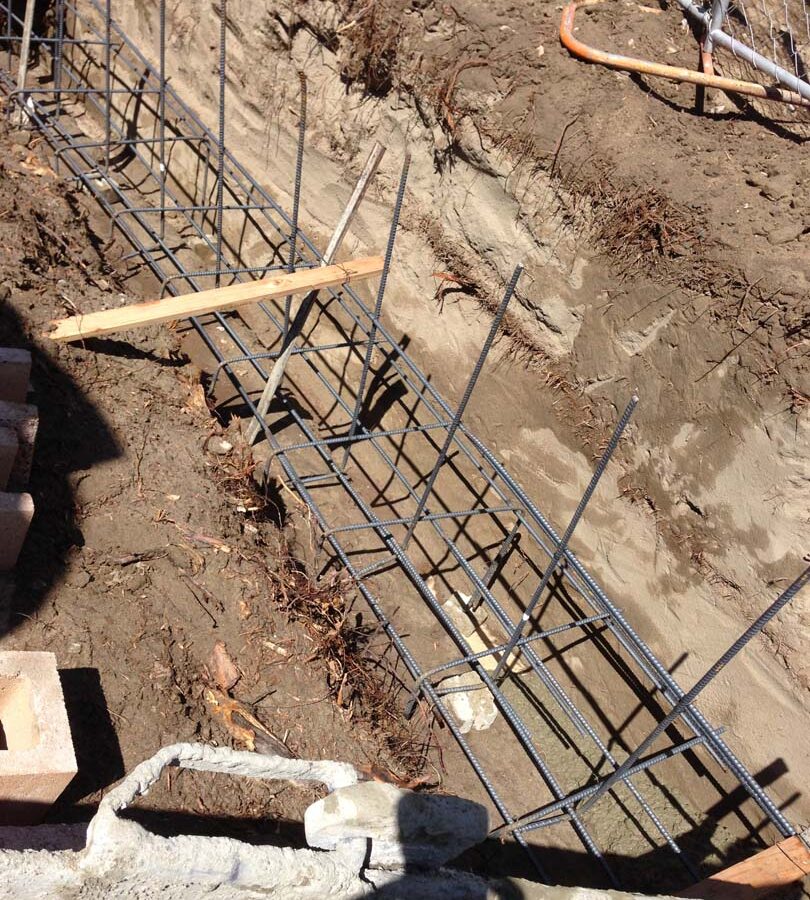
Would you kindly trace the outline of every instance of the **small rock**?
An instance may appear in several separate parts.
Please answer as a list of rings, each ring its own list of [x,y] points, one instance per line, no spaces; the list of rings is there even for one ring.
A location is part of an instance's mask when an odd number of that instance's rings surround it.
[[[85,569],[80,569],[72,574],[69,582],[72,586],[80,589],[86,587],[92,580],[92,576]]]
[[[11,142],[17,145],[27,147],[31,138],[31,133],[24,130],[16,130],[10,133],[9,138]]]
[[[491,693],[483,687],[479,676],[472,671],[464,674],[452,677],[443,682],[443,686],[448,687],[470,686],[471,690],[451,693],[444,696],[444,702],[456,718],[459,725],[459,730],[463,735],[472,730],[480,731],[489,729],[497,717],[497,710]]]
[[[224,456],[229,454],[233,449],[233,444],[226,440],[219,438],[215,438],[210,441],[207,447],[208,450],[216,455]]]
[[[768,235],[766,240],[773,245],[778,245],[791,242],[799,238],[805,232],[805,226],[799,222],[795,222],[779,228],[774,228]]]

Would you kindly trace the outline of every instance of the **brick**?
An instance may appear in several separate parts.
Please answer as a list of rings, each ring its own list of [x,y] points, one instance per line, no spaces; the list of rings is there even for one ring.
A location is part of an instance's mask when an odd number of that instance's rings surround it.
[[[0,400],[18,403],[25,403],[28,394],[31,368],[31,353],[26,350],[11,348],[0,348]]]
[[[41,821],[49,809],[78,771],[55,655],[47,652],[0,651],[0,740],[4,749],[0,754],[0,824],[11,825],[35,824]]]
[[[7,488],[11,490],[21,491],[26,489],[29,481],[35,442],[38,426],[38,411],[36,406],[0,400],[0,427],[7,428],[14,430],[17,436],[18,446],[17,456],[9,477]]]
[[[5,491],[16,459],[18,448],[18,440],[16,432],[12,428],[0,427],[0,491]]]
[[[27,493],[10,493],[0,492],[0,572],[7,572],[14,568],[21,549],[25,540],[34,512],[33,498]]]

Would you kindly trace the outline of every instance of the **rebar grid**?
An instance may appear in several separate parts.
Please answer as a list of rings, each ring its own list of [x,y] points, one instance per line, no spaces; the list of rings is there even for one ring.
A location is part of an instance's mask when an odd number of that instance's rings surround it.
[[[190,323],[234,389],[235,397],[258,422],[285,479],[309,507],[335,563],[346,570],[396,648],[414,683],[414,697],[422,695],[448,726],[507,828],[528,852],[542,879],[555,880],[523,833],[541,827],[532,810],[564,810],[559,819],[601,865],[608,883],[618,886],[618,877],[577,809],[577,802],[606,793],[646,840],[668,846],[693,880],[697,873],[661,816],[655,766],[699,745],[731,772],[784,837],[795,830],[685,694],[568,547],[571,528],[563,540],[493,454],[465,427],[460,415],[487,358],[483,352],[458,410],[446,402],[382,322],[384,283],[372,311],[352,289],[324,292],[310,327],[271,414],[260,416],[254,398],[268,376],[263,363],[276,357],[287,328],[290,307],[260,303],[257,320],[219,312]],[[241,167],[225,147],[225,3],[221,4],[219,136],[207,129],[167,82],[165,68],[165,0],[160,0],[159,67],[153,67],[110,17],[110,2],[60,0],[57,38],[34,35],[34,45],[53,61],[53,86],[16,85],[11,64],[20,20],[5,1],[9,70],[0,74],[3,88],[47,138],[59,161],[110,216],[112,226],[133,246],[132,258],[150,271],[169,294],[237,281],[275,269],[317,264],[323,258],[297,223],[306,110],[302,94],[292,219]],[[552,638],[573,632],[595,649],[628,697],[649,706],[653,692],[663,701],[649,713],[655,728],[677,707],[679,719],[692,734],[643,761],[622,734],[606,734],[605,722],[592,723],[575,700],[584,693],[559,661],[566,652]],[[493,757],[482,738],[464,735],[445,699],[458,690],[440,683],[449,671],[471,673],[477,681],[464,690],[489,692],[508,727],[498,736],[527,759],[518,790],[490,776]],[[503,641],[487,651],[475,653],[422,573],[427,566],[438,573],[452,565],[452,590],[466,594],[497,625]],[[540,747],[539,727],[525,710],[527,697],[550,719],[556,706],[568,722],[553,727],[563,735],[586,783],[564,789]],[[441,626],[443,637],[434,648],[414,645],[393,621],[404,596],[417,598]],[[390,565],[405,575],[411,591],[386,602],[375,579]],[[65,99],[78,96],[99,123],[100,140],[79,131]],[[513,648],[530,671],[500,680],[485,663],[495,658],[499,677]],[[394,384],[402,387],[378,421],[371,421],[371,399]],[[510,559],[543,590],[523,590],[504,569]],[[186,248],[194,243],[216,266],[190,265]],[[352,367],[363,369],[357,389],[348,376]],[[521,614],[537,605],[537,612],[529,627]],[[383,357],[382,366],[370,367],[374,353]],[[79,25],[87,40],[72,39]],[[426,476],[422,460],[434,460]],[[157,207],[144,201],[159,196]]]

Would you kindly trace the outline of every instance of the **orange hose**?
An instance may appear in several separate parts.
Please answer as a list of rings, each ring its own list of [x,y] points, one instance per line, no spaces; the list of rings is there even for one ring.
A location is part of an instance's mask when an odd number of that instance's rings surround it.
[[[573,55],[588,61],[616,69],[661,77],[679,82],[687,82],[724,91],[804,106],[809,105],[807,101],[796,93],[777,87],[768,87],[752,82],[727,78],[682,67],[677,67],[602,51],[587,45],[575,38],[573,34],[574,19],[578,6],[578,2],[571,2],[564,8],[560,28],[560,38],[562,43]]]

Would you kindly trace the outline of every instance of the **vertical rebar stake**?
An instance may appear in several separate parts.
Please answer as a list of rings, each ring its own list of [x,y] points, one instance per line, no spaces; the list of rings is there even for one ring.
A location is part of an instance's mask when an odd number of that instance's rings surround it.
[[[519,530],[522,524],[519,517],[510,531],[504,538],[496,554],[481,580],[485,588],[489,591],[499,571],[504,564],[514,543],[519,536]],[[484,594],[481,589],[476,587],[467,604],[470,611],[475,612],[483,601]]]
[[[10,73],[12,69],[13,58],[12,41],[13,5],[12,0],[7,0],[6,7],[7,8],[6,23],[7,55],[7,69]]]
[[[411,159],[410,153],[406,151],[398,187],[380,281],[371,326],[369,330],[365,357],[357,392],[355,406],[343,458],[339,468],[344,471],[351,452],[351,442],[356,433],[363,404],[366,383],[372,360],[376,340],[377,328],[381,313],[394,247],[404,196]]]
[[[295,266],[297,250],[298,224],[303,165],[303,161],[307,110],[307,86],[306,77],[304,71],[299,71],[300,91],[300,103],[298,137],[291,223],[289,258],[287,271],[291,273],[295,270]],[[289,329],[292,299],[292,295],[288,295],[285,299],[282,341],[286,336]]]
[[[165,124],[166,114],[166,0],[160,0],[159,13],[159,79],[160,83],[159,106],[159,161],[160,183],[160,236],[162,240],[165,236],[166,192]]]
[[[62,61],[65,19],[65,0],[56,0],[56,41],[53,54],[54,66],[54,86],[56,94],[55,98],[56,106],[55,113],[58,118],[61,114]],[[58,155],[56,161],[58,173],[59,160]]]
[[[807,566],[791,585],[770,605],[707,671],[689,691],[685,693],[672,709],[614,773],[605,780],[599,788],[580,808],[583,812],[596,803],[605,792],[609,791],[616,782],[624,779],[628,770],[633,767],[640,757],[654,742],[682,713],[717,675],[794,597],[810,580],[810,566]]]
[[[223,223],[224,177],[225,146],[226,58],[227,0],[220,0],[220,33],[219,56],[219,115],[216,210],[217,215],[216,234],[216,247],[217,273],[215,281],[215,286],[220,287],[222,273]]]
[[[523,265],[518,265],[515,269],[494,318],[488,335],[473,370],[461,401],[448,430],[446,437],[410,525],[401,545],[402,550],[406,549],[421,516],[425,508],[439,472],[446,460],[447,454],[454,439],[464,413],[507,308],[523,270]]]
[[[566,550],[571,537],[617,446],[622,434],[638,403],[639,397],[634,394],[628,403],[596,467],[588,485],[582,496],[565,532],[559,542],[538,586],[512,634],[493,674],[493,679],[497,681],[503,677],[505,665],[516,645],[522,636],[523,631],[530,620],[534,609],[541,597]]]
[[[105,9],[105,91],[106,99],[105,122],[105,176],[109,177],[109,172],[111,148],[111,141],[112,93],[112,77],[111,68],[112,64],[111,43],[111,0],[106,0]]]

